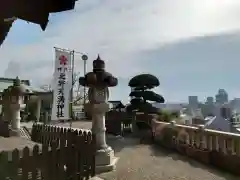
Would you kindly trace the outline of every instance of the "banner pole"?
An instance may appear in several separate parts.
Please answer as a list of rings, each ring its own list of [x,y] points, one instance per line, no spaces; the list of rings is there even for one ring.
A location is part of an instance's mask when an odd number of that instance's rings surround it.
[[[72,55],[72,80],[71,95],[71,111],[70,126],[71,129],[72,125],[72,121],[74,117],[73,114],[73,100],[74,96],[73,93],[74,79],[74,60],[75,62],[74,58],[75,60],[74,55],[74,51],[75,50],[71,51]]]
[[[86,87],[84,85],[83,89],[84,87],[84,107],[86,103]],[[84,60],[84,78],[86,74],[86,60]]]

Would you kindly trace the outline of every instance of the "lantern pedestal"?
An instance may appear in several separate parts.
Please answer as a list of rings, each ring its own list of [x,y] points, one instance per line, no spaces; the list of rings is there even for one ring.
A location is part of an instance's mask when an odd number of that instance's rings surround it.
[[[11,127],[10,136],[20,136],[20,124],[21,118],[20,113],[21,105],[19,104],[13,104],[9,105],[11,106],[12,119],[11,120]]]
[[[92,133],[97,136],[96,137],[96,160],[95,158],[96,166],[96,173],[103,172],[111,171],[116,168],[116,164],[118,160],[119,159],[114,156],[114,151],[111,147],[107,145],[106,140],[106,135],[105,130],[106,132],[105,121],[105,114],[110,108],[110,104],[108,103],[101,103],[97,104],[89,103],[85,105],[85,111],[92,114]]]

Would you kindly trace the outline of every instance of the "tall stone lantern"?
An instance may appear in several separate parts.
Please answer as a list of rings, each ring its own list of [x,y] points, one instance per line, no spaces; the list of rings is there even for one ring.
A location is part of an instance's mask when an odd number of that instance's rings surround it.
[[[105,114],[110,108],[110,104],[108,103],[109,95],[109,87],[115,87],[118,83],[118,79],[111,74],[105,71],[105,62],[98,56],[96,60],[93,61],[93,71],[88,73],[83,77],[79,77],[79,85],[85,86],[89,88],[88,93],[89,103],[85,104],[84,110],[92,115],[92,131],[96,136],[96,171],[110,171],[114,169],[118,158],[114,157],[114,152],[111,147],[107,145],[105,131],[106,131],[105,124]]]
[[[24,99],[25,89],[21,84],[21,82],[19,78],[18,77],[14,80],[13,85],[13,86],[8,87],[9,101],[10,102],[9,105],[11,113],[11,127],[12,131],[18,134],[20,129],[20,123],[21,119],[20,112],[24,105]]]

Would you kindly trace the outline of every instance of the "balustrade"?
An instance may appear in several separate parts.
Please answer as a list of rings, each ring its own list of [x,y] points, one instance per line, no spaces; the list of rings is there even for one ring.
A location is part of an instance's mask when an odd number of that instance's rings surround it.
[[[226,132],[208,129],[206,129],[202,126],[196,127],[184,125],[177,124],[174,122],[169,123],[152,120],[152,128],[153,138],[156,143],[162,145],[167,148],[174,150],[176,150],[180,153],[201,162],[206,164],[210,164],[227,171],[231,172],[235,174],[240,175],[239,166],[240,168],[240,134]]]
[[[240,134],[226,132],[208,129],[204,129],[202,126],[196,127],[184,125],[177,124],[173,122],[170,123],[162,122],[157,121],[153,120],[152,127],[153,133],[157,136],[161,136],[161,132],[164,128],[165,127],[170,127],[176,130],[177,130],[178,134],[176,138],[172,137],[178,142],[180,141],[187,144],[200,149],[204,149],[212,151],[216,151],[231,155],[236,155],[240,157]]]

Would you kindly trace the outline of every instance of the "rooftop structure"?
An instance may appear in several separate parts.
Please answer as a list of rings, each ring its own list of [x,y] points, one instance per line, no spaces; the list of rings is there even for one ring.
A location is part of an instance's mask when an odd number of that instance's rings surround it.
[[[190,96],[188,97],[189,105],[189,109],[196,110],[197,109],[199,105],[198,96]]]
[[[43,89],[31,86],[30,81],[28,80],[21,80],[21,84],[28,92],[33,93],[43,93],[48,91],[43,90]],[[4,89],[8,88],[9,86],[13,85],[13,83],[15,79],[13,78],[6,78],[0,77],[0,93],[2,93]]]
[[[121,101],[107,101],[112,104],[112,108],[110,109],[121,109],[125,108],[125,107]]]

